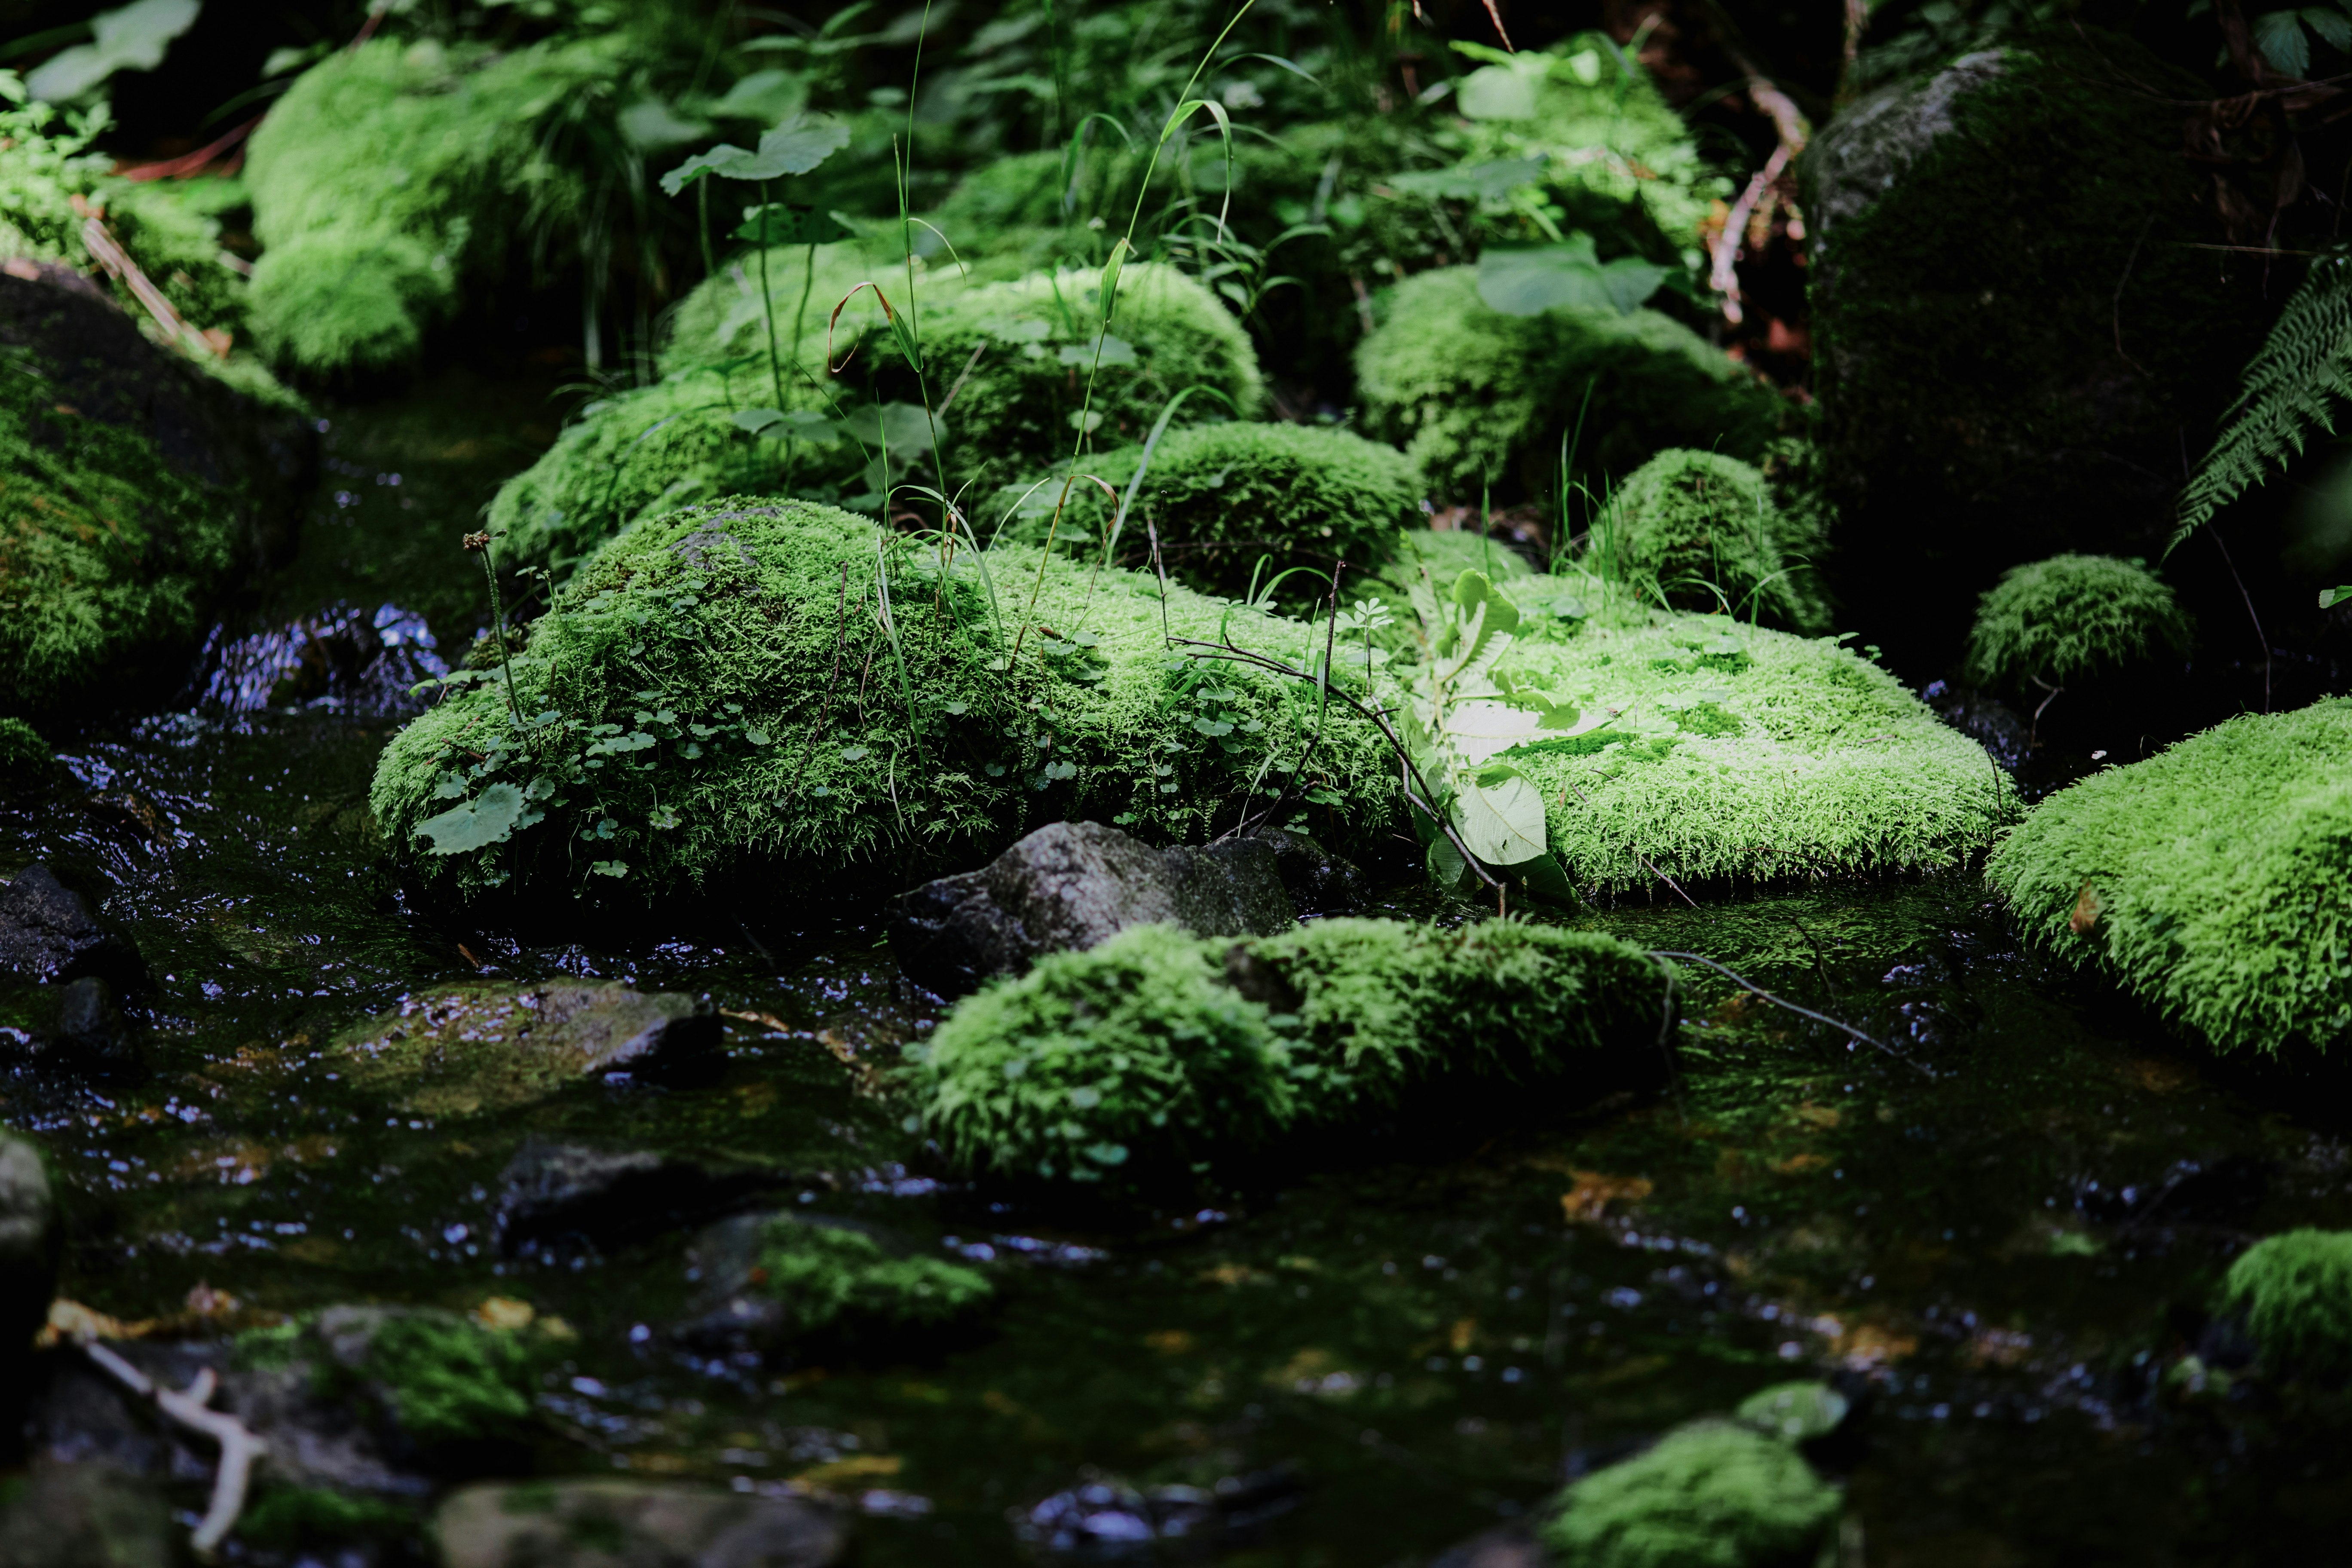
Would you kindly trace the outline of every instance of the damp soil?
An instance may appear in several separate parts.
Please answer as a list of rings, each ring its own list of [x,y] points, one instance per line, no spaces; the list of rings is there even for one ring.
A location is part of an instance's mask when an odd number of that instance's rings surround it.
[[[1869,1037],[1804,1018],[1695,965],[1673,1091],[1470,1141],[1418,1145],[1408,1127],[1353,1166],[1235,1194],[1220,1207],[1109,1221],[1007,1208],[932,1179],[886,1071],[939,1011],[898,977],[872,911],[789,887],[633,940],[547,947],[450,924],[405,900],[364,808],[375,753],[486,616],[476,563],[457,547],[495,484],[553,435],[551,389],[448,375],[393,404],[332,410],[299,559],[222,626],[170,710],[59,737],[63,765],[47,784],[0,802],[0,872],[46,859],[96,893],[144,954],[153,980],[135,999],[157,1070],[136,1088],[0,1079],[0,1121],[37,1137],[64,1177],[73,1237],[62,1293],[104,1314],[215,1333],[338,1302],[528,1302],[579,1336],[544,1389],[541,1473],[632,1473],[832,1493],[857,1505],[868,1564],[1022,1563],[1074,1550],[1262,1564],[1409,1564],[1536,1507],[1563,1480],[1776,1381],[1823,1375],[1862,1399],[1846,1550],[1880,1565],[2334,1561],[2352,1509],[2326,1446],[2158,1398],[2156,1374],[2195,1337],[2221,1270],[2253,1237],[2302,1225],[2352,1226],[2352,1163],[2340,1079],[2218,1064],[2100,984],[2021,948],[1972,878],[1748,896],[1686,910],[1664,894],[1582,918],[1655,948],[1698,952]],[[995,1271],[1003,1306],[964,1339],[763,1362],[686,1350],[667,1333],[696,1295],[684,1231],[604,1254],[509,1259],[491,1239],[499,1173],[528,1136],[774,1172],[781,1205],[870,1223]],[[453,1118],[397,1114],[329,1075],[317,1045],[426,986],[562,973],[694,994],[725,1012],[722,1065],[688,1086],[605,1079],[518,1109]],[[1398,912],[1464,919],[1399,889]]]

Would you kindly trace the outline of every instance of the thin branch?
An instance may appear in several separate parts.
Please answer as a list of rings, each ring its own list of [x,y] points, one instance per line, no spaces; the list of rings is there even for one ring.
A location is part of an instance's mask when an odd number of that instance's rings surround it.
[[[200,1560],[210,1561],[235,1525],[243,1509],[253,1462],[268,1451],[268,1444],[229,1414],[207,1408],[218,1384],[213,1369],[203,1368],[184,1392],[160,1388],[143,1373],[100,1342],[82,1338],[77,1345],[91,1363],[180,1426],[212,1439],[221,1454],[208,1510],[191,1536],[191,1550]]]
[[[1866,1043],[1933,1080],[1937,1075],[1931,1069],[1911,1059],[1892,1047],[1846,1023],[1780,998],[1719,963],[1693,952],[1667,950],[1652,950],[1650,956],[1697,963],[1720,973],[1770,1004],[1839,1029],[1856,1040]]]
[[[2242,595],[2263,653],[2264,688],[2264,713],[2272,710],[2273,663],[2272,652],[2250,595],[2219,532],[2209,521],[2205,531],[2212,538]]]

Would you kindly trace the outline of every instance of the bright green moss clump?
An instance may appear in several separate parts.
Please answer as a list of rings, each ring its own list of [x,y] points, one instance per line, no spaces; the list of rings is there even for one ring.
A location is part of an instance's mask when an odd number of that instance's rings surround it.
[[[616,37],[583,42],[542,44],[510,53],[380,37],[329,56],[279,98],[252,138],[246,174],[264,254],[253,271],[250,320],[264,350],[279,363],[316,377],[408,368],[420,357],[427,328],[454,310],[467,279],[503,272],[517,243],[569,244],[590,198],[583,173],[552,161],[541,124],[578,95],[617,75],[624,51]]]
[[[1565,1561],[1591,1568],[1807,1568],[1840,1511],[1841,1494],[1817,1476],[1789,1445],[1727,1423],[1702,1422],[1678,1428],[1643,1454],[1593,1473],[1564,1489],[1556,1511],[1540,1528],[1544,1541]]]
[[[1394,553],[1402,524],[1418,520],[1421,488],[1409,460],[1394,450],[1339,430],[1300,425],[1228,422],[1170,430],[1158,444],[1117,546],[1117,559],[1129,565],[1150,566],[1146,518],[1158,533],[1162,560],[1171,576],[1208,591],[1237,596],[1293,565],[1308,569],[1284,586],[1292,602],[1327,591],[1332,563],[1344,558],[1353,577],[1381,570]],[[1071,488],[1057,526],[1051,521],[1064,488],[1058,479],[1006,492],[1005,504],[1024,496],[1009,531],[1026,542],[1042,543],[1051,524],[1057,543],[1076,554],[1098,556],[1116,508],[1097,486],[1082,482]],[[1142,458],[1139,445],[1087,459],[1082,467],[1126,496]],[[999,509],[992,509],[982,525],[994,523]]]
[[[1716,616],[1637,613],[1612,620],[1590,579],[1534,577],[1503,584],[1526,618],[1500,668],[1588,715],[1613,710],[1615,718],[1589,732],[1522,743],[1498,754],[1533,782],[1545,798],[1551,847],[1577,886],[1613,889],[1654,885],[1654,870],[1680,880],[1760,881],[1951,869],[1983,849],[2016,812],[2014,785],[1974,742],[1944,725],[1886,670],[1827,639],[1807,639]]]
[[[730,868],[779,859],[838,866],[900,848],[916,854],[990,853],[1040,821],[1096,815],[1154,837],[1182,840],[1223,826],[1300,758],[1318,712],[1314,687],[1171,652],[1162,634],[1213,640],[1229,611],[1224,604],[1116,568],[1100,572],[1022,546],[951,552],[832,509],[801,501],[730,500],[644,520],[583,564],[510,665],[522,726],[510,718],[502,671],[476,670],[393,741],[381,760],[370,803],[392,841],[415,852],[425,878],[470,894],[518,874],[574,888],[613,878],[650,897]],[[1317,830],[1345,837],[1380,832],[1394,799],[1393,766],[1371,725],[1336,706],[1296,799],[1337,804]],[[1303,625],[1234,610],[1234,636],[1296,661],[1307,656]]]
[[[2147,1002],[2221,1047],[2273,1052],[2296,1040],[2326,1047],[2352,1026],[2352,700],[2331,699],[2289,714],[2240,716],[2132,765],[2107,769],[2047,798],[1993,852],[1986,877],[2028,932],[2076,963],[2097,963]]]
[[[1624,480],[1594,526],[1589,557],[1594,570],[1651,580],[1671,602],[1697,609],[1725,609],[1742,620],[1758,618],[1799,633],[1819,635],[1830,630],[1830,616],[1811,560],[1827,543],[1778,507],[1765,475],[1750,464],[1717,453],[1676,447],[1650,459]]]
[[[418,1445],[437,1446],[515,1436],[533,1416],[538,1360],[552,1341],[535,1326],[511,1331],[489,1328],[454,1312],[426,1308],[337,1307],[281,1325],[240,1335],[236,1349],[241,1364],[263,1371],[292,1369],[306,1373],[313,1391],[326,1398],[359,1398],[379,1408],[384,1420]]]
[[[1450,931],[1381,921],[1335,920],[1245,944],[1193,938],[1168,927],[1135,928],[1090,951],[1048,955],[1028,975],[995,984],[961,1004],[924,1048],[914,1076],[927,1129],[959,1166],[999,1174],[1096,1180],[1181,1177],[1221,1153],[1262,1148],[1293,1127],[1335,1123],[1444,1079],[1531,1087],[1604,1075],[1633,1051],[1654,1051],[1675,1017],[1670,973],[1633,947],[1606,936],[1498,921]]]
[[[2066,554],[2011,569],[1981,598],[1969,640],[1968,674],[1976,682],[2022,689],[2031,679],[2061,686],[2084,678],[2115,673],[2164,650],[2185,654],[2191,632],[2171,588],[2138,563],[2104,556]]]
[[[2242,1315],[2267,1367],[2274,1373],[2331,1380],[2352,1376],[2352,1232],[2304,1228],[2267,1237],[2241,1256],[2230,1268],[2223,1288],[2223,1310]]]
[[[986,1276],[971,1268],[935,1258],[895,1256],[870,1234],[845,1226],[808,1224],[787,1215],[771,1219],[762,1230],[759,1256],[763,1290],[782,1299],[791,1308],[795,1331],[813,1333],[877,1326],[937,1326],[989,1303],[995,1291]]]
[[[1367,433],[1402,446],[1434,488],[1454,500],[1475,503],[1485,484],[1499,497],[1515,490],[1546,496],[1557,490],[1562,444],[1591,390],[1576,463],[1588,477],[1628,472],[1664,447],[1693,447],[1754,460],[1774,437],[1780,416],[1778,397],[1757,378],[1672,319],[1643,309],[1622,317],[1599,310],[1557,310],[1527,318],[1496,312],[1479,299],[1475,269],[1457,267],[1420,273],[1399,284],[1387,300],[1383,322],[1359,346],[1356,362]]]

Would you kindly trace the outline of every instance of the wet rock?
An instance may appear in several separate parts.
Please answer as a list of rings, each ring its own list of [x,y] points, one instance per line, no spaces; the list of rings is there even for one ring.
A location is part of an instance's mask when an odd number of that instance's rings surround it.
[[[803,1498],[751,1496],[661,1482],[614,1479],[580,1479],[466,1488],[444,1501],[432,1521],[445,1568],[825,1568],[843,1560],[849,1542],[846,1521],[838,1511]]]
[[[2022,763],[2031,747],[2031,731],[2026,721],[2012,709],[1970,688],[1937,679],[1922,689],[1922,699],[1944,721],[1979,742],[1996,763],[2013,773]]]
[[[1255,1529],[1295,1508],[1304,1490],[1297,1474],[1286,1467],[1223,1479],[1213,1489],[1171,1484],[1139,1489],[1106,1477],[1095,1477],[1013,1515],[1014,1532],[1031,1548],[1046,1552],[1093,1557],[1129,1553],[1149,1554],[1152,1542],[1182,1541],[1201,1553],[1243,1545]]]
[[[698,1164],[642,1151],[614,1152],[541,1141],[528,1138],[505,1169],[493,1210],[495,1238],[507,1256],[551,1254],[582,1247],[609,1248],[673,1231],[709,1218],[754,1193],[789,1180],[783,1173],[761,1170],[716,1173]]]
[[[580,1079],[620,1074],[657,1078],[684,1073],[709,1058],[719,1038],[719,1018],[705,1004],[681,994],[635,992],[617,983],[558,980],[521,988],[488,981],[462,983],[415,994],[392,1011],[337,1036],[326,1047],[346,1082],[389,1096],[395,1108],[424,1115],[462,1115],[528,1103]]]
[[[1205,936],[1267,935],[1295,924],[1296,914],[1275,847],[1255,838],[1159,851],[1100,823],[1066,823],[1048,826],[1017,842],[985,868],[923,885],[900,897],[889,929],[894,950],[909,976],[944,997],[964,994],[996,976],[1021,973],[1045,952],[1090,948],[1133,925],[1172,922]]]
[[[68,984],[60,992],[54,1032],[42,1044],[39,1054],[65,1065],[107,1078],[124,1079],[144,1076],[147,1067],[138,1030],[123,1014],[107,980],[89,974]]]
[[[103,1463],[37,1464],[17,1484],[0,1489],[0,1568],[170,1568],[181,1559],[169,1502],[154,1482]]]
[[[46,1318],[53,1292],[62,1237],[56,1200],[44,1163],[36,1146],[23,1139],[0,1131],[0,1386],[20,1387],[20,1371],[33,1336]]]
[[[854,1345],[872,1337],[901,1351],[908,1335],[937,1331],[986,1305],[995,1294],[989,1278],[973,1268],[921,1253],[905,1239],[874,1226],[828,1216],[768,1213],[739,1215],[705,1229],[690,1250],[688,1279],[699,1286],[692,1317],[673,1329],[673,1337],[689,1348],[717,1355],[754,1355],[793,1337],[822,1336],[836,1345]]]
[[[45,984],[101,972],[126,980],[138,970],[138,956],[126,942],[102,926],[85,900],[60,881],[47,865],[37,862],[17,873],[0,891],[0,968]]]
[[[1251,836],[1273,849],[1276,868],[1296,914],[1302,918],[1349,914],[1370,904],[1373,890],[1370,879],[1357,865],[1327,850],[1310,836],[1295,830],[1268,828]]]

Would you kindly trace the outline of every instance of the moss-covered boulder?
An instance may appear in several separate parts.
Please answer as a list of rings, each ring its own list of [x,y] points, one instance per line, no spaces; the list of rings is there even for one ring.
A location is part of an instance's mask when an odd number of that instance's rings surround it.
[[[1968,673],[1971,681],[2022,692],[2033,682],[2045,689],[2122,672],[2162,652],[2186,654],[2190,639],[2190,626],[2172,589],[2143,565],[2111,557],[2069,553],[2011,569],[1980,598],[1969,645]]]
[[[1655,311],[1558,309],[1528,317],[1497,312],[1480,299],[1475,268],[1458,266],[1418,274],[1398,285],[1383,301],[1383,320],[1356,351],[1359,393],[1367,433],[1403,447],[1433,487],[1449,499],[1475,503],[1487,486],[1498,500],[1512,494],[1552,496],[1558,488],[1563,442],[1586,411],[1574,463],[1579,476],[1623,475],[1667,447],[1694,447],[1754,461],[1776,436],[1782,415],[1779,398],[1759,379],[1678,322]]]
[[[289,554],[317,438],[305,421],[235,392],[181,355],[150,342],[123,312],[70,268],[29,267],[0,276],[0,351],[9,354],[10,372],[0,379],[0,710],[40,716],[103,689],[119,697],[179,673],[175,660],[194,644],[219,598],[250,570]]]
[[[504,275],[519,244],[549,252],[575,245],[594,203],[585,172],[555,157],[542,127],[588,90],[618,78],[629,51],[618,34],[583,41],[555,40],[501,54],[477,45],[378,37],[330,55],[278,98],[251,140],[245,174],[254,207],[254,233],[266,248],[252,275],[249,318],[262,347],[278,364],[316,378],[410,368],[421,358],[427,331],[459,306],[466,285]]]
[[[1617,611],[1591,579],[1536,576],[1501,585],[1523,616],[1501,667],[1512,679],[1579,710],[1581,732],[1528,739],[1490,754],[1521,772],[1543,795],[1550,848],[1577,887],[1604,891],[1652,885],[1659,872],[1680,880],[1759,882],[1954,869],[1985,849],[2017,811],[2014,785],[1975,742],[1948,727],[1887,671],[1832,639],[1801,637],[1720,616]]]
[[[703,1230],[689,1251],[690,1276],[701,1281],[693,1316],[672,1329],[673,1338],[709,1352],[765,1353],[790,1343],[803,1352],[904,1353],[914,1339],[937,1336],[967,1324],[996,1301],[996,1288],[987,1274],[965,1263],[922,1252],[900,1238],[848,1221],[806,1214],[770,1213],[736,1215]]]
[[[1563,1563],[1599,1568],[1809,1568],[1834,1524],[1842,1505],[1840,1491],[1820,1479],[1791,1446],[1739,1426],[1709,1420],[1677,1428],[1643,1454],[1585,1477],[1564,1489],[1539,1534]]]
[[[1108,543],[1120,563],[1148,570],[1152,561],[1146,522],[1157,532],[1161,562],[1172,577],[1205,591],[1236,596],[1295,566],[1305,570],[1277,590],[1293,604],[1327,592],[1333,563],[1345,560],[1351,582],[1382,569],[1394,555],[1402,526],[1420,520],[1422,487],[1409,459],[1394,449],[1337,429],[1302,425],[1227,422],[1169,430],[1153,449],[1117,542],[1107,537],[1118,508],[1100,488],[1082,480],[1065,492],[1060,479],[1008,489],[981,519],[984,528],[1009,511],[1008,534],[1043,544],[1050,530],[1058,548],[1098,559]],[[1090,458],[1082,467],[1127,499],[1144,459],[1139,445]]]
[[[2352,890],[2345,873],[2352,834],[2352,700],[2330,699],[2293,713],[2240,716],[2131,765],[2109,768],[2045,799],[2000,845],[1987,863],[1986,878],[2029,935],[2076,964],[2096,964],[2150,1005],[2221,1049],[2273,1053],[2294,1042],[2326,1047],[2352,1026]]]
[[[730,365],[747,372],[753,389],[772,386],[767,358],[767,325],[772,314],[779,353],[788,375],[795,359],[821,375],[835,313],[862,281],[877,281],[895,302],[903,289],[903,258],[884,246],[851,239],[814,247],[793,246],[745,250],[695,287],[673,311],[659,363],[664,374]],[[961,275],[952,269],[924,267],[918,274],[921,302],[926,308],[940,290],[956,290]],[[845,323],[862,323],[875,308],[870,289],[842,313]],[[760,284],[764,273],[768,302],[763,305]]]
[[[2335,1381],[2352,1377],[2352,1232],[2304,1228],[2264,1238],[2233,1261],[2223,1283],[2221,1310],[2241,1320],[2255,1343],[2265,1369],[2277,1375]]]
[[[346,1402],[366,1420],[430,1463],[436,1456],[454,1458],[481,1445],[520,1440],[535,1423],[539,1367],[568,1338],[569,1331],[529,1317],[517,1328],[495,1328],[470,1317],[434,1308],[342,1305],[306,1315],[292,1322],[240,1335],[235,1350],[239,1365],[257,1373],[292,1372],[301,1376],[316,1397]]]
[[[583,565],[508,668],[473,671],[391,742],[380,762],[370,802],[391,841],[414,853],[424,880],[470,896],[518,875],[543,888],[625,888],[653,897],[725,871],[782,861],[834,867],[888,856],[984,858],[1041,821],[1100,816],[1149,837],[1182,841],[1232,825],[1246,802],[1266,806],[1303,764],[1290,799],[1346,841],[1382,832],[1394,799],[1394,766],[1374,728],[1335,704],[1310,755],[1306,744],[1320,721],[1313,686],[1187,655],[1166,637],[1213,641],[1223,634],[1297,662],[1306,657],[1307,628],[1112,568],[1098,573],[1062,557],[1009,544],[983,553],[884,531],[864,519],[805,501],[724,501],[643,521]]]
[[[2206,92],[2124,37],[2068,34],[1969,56],[1871,94],[1840,112],[1814,141],[1802,163],[1821,441],[1846,518],[1835,577],[1867,634],[1893,648],[1942,659],[1961,641],[1974,599],[2002,568],[2063,550],[2155,557],[2169,530],[2184,431],[2192,452],[2232,392],[2267,319],[2260,301],[2269,263],[2213,249],[2229,239],[2211,205],[2208,174],[2183,158],[2178,101]]]
[[[1500,921],[1450,931],[1376,920],[1338,919],[1238,944],[1157,926],[1134,928],[1089,951],[1047,955],[1025,977],[997,983],[962,1002],[918,1054],[913,1085],[927,1131],[957,1166],[998,1176],[1158,1184],[1205,1170],[1219,1157],[1252,1154],[1300,1127],[1332,1127],[1443,1089],[1448,1093],[1576,1103],[1654,1067],[1676,1015],[1672,971],[1629,944],[1599,934]]]
[[[1586,560],[1591,570],[1623,580],[1641,579],[1669,602],[1700,610],[1719,610],[1811,636],[1830,631],[1830,615],[1814,562],[1828,545],[1805,514],[1782,512],[1767,476],[1753,465],[1714,452],[1678,448],[1661,453],[1631,474],[1613,492],[1591,533]]]

